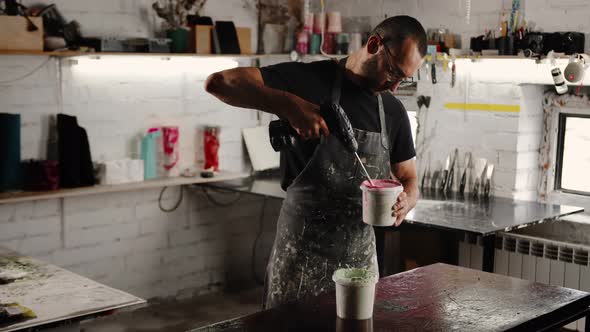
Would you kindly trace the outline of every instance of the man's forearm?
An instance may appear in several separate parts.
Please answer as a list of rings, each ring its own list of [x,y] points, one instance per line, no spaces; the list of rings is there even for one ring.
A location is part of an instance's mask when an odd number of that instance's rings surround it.
[[[206,91],[210,93],[225,103],[233,106],[258,110],[278,115],[280,117],[285,117],[284,111],[289,108],[289,93],[275,89],[270,88],[265,86],[259,71],[255,68],[238,68],[216,73],[209,76],[205,84]]]
[[[404,191],[407,195],[407,199],[410,206],[409,209],[415,208],[419,195],[418,182],[417,178],[410,178],[408,179],[400,180],[404,188]]]
[[[304,99],[294,94],[265,86],[260,70],[251,67],[236,68],[212,74],[206,79],[205,90],[222,101],[233,106],[258,110],[274,114],[288,121],[298,134],[306,139],[319,138],[321,133],[329,136],[329,128],[319,113],[319,106]]]

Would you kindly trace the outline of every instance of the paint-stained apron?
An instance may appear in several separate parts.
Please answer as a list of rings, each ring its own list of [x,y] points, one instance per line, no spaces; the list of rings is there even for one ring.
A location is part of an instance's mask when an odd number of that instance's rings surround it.
[[[264,308],[270,308],[289,301],[320,294],[334,288],[332,277],[334,270],[344,267],[368,268],[378,273],[374,228],[362,222],[362,196],[360,185],[365,179],[360,165],[353,154],[347,151],[342,144],[334,135],[330,135],[319,144],[306,166],[287,189],[277,225],[277,231],[266,274]],[[381,133],[353,129],[359,145],[358,152],[372,178],[381,179],[390,178],[390,165],[388,141],[383,103],[381,95],[377,95]],[[338,70],[332,91],[332,101],[339,104],[343,70]]]

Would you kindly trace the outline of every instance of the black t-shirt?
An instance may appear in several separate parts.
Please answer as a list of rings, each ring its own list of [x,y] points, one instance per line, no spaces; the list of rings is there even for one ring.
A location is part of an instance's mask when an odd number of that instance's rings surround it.
[[[322,102],[330,100],[332,87],[336,72],[339,68],[337,63],[331,60],[309,63],[290,62],[259,68],[266,86],[292,93],[308,101],[319,105]],[[360,87],[343,75],[340,104],[348,116],[353,128],[375,132],[381,132],[379,116],[377,96]],[[410,124],[407,113],[401,102],[390,93],[382,93],[385,113],[386,123],[390,144],[390,162],[395,163],[405,161],[414,158],[415,154]],[[311,157],[318,143],[317,141],[300,142],[299,148],[281,152],[281,164],[282,186],[285,190],[305,166]]]

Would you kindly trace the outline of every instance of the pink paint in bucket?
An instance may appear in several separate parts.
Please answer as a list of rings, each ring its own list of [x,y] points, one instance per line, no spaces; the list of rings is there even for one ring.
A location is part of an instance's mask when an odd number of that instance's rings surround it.
[[[361,185],[363,204],[363,221],[368,224],[375,226],[392,226],[395,221],[395,217],[392,216],[392,207],[396,202],[399,195],[403,191],[403,187],[399,182],[392,180],[373,180],[373,185],[368,181],[364,181]]]

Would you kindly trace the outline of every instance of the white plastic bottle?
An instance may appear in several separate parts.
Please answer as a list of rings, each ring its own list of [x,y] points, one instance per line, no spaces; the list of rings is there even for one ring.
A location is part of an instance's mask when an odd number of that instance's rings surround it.
[[[554,81],[555,87],[557,94],[561,95],[567,93],[568,91],[568,87],[565,81],[565,79],[560,69],[556,67],[551,70],[551,73]]]

